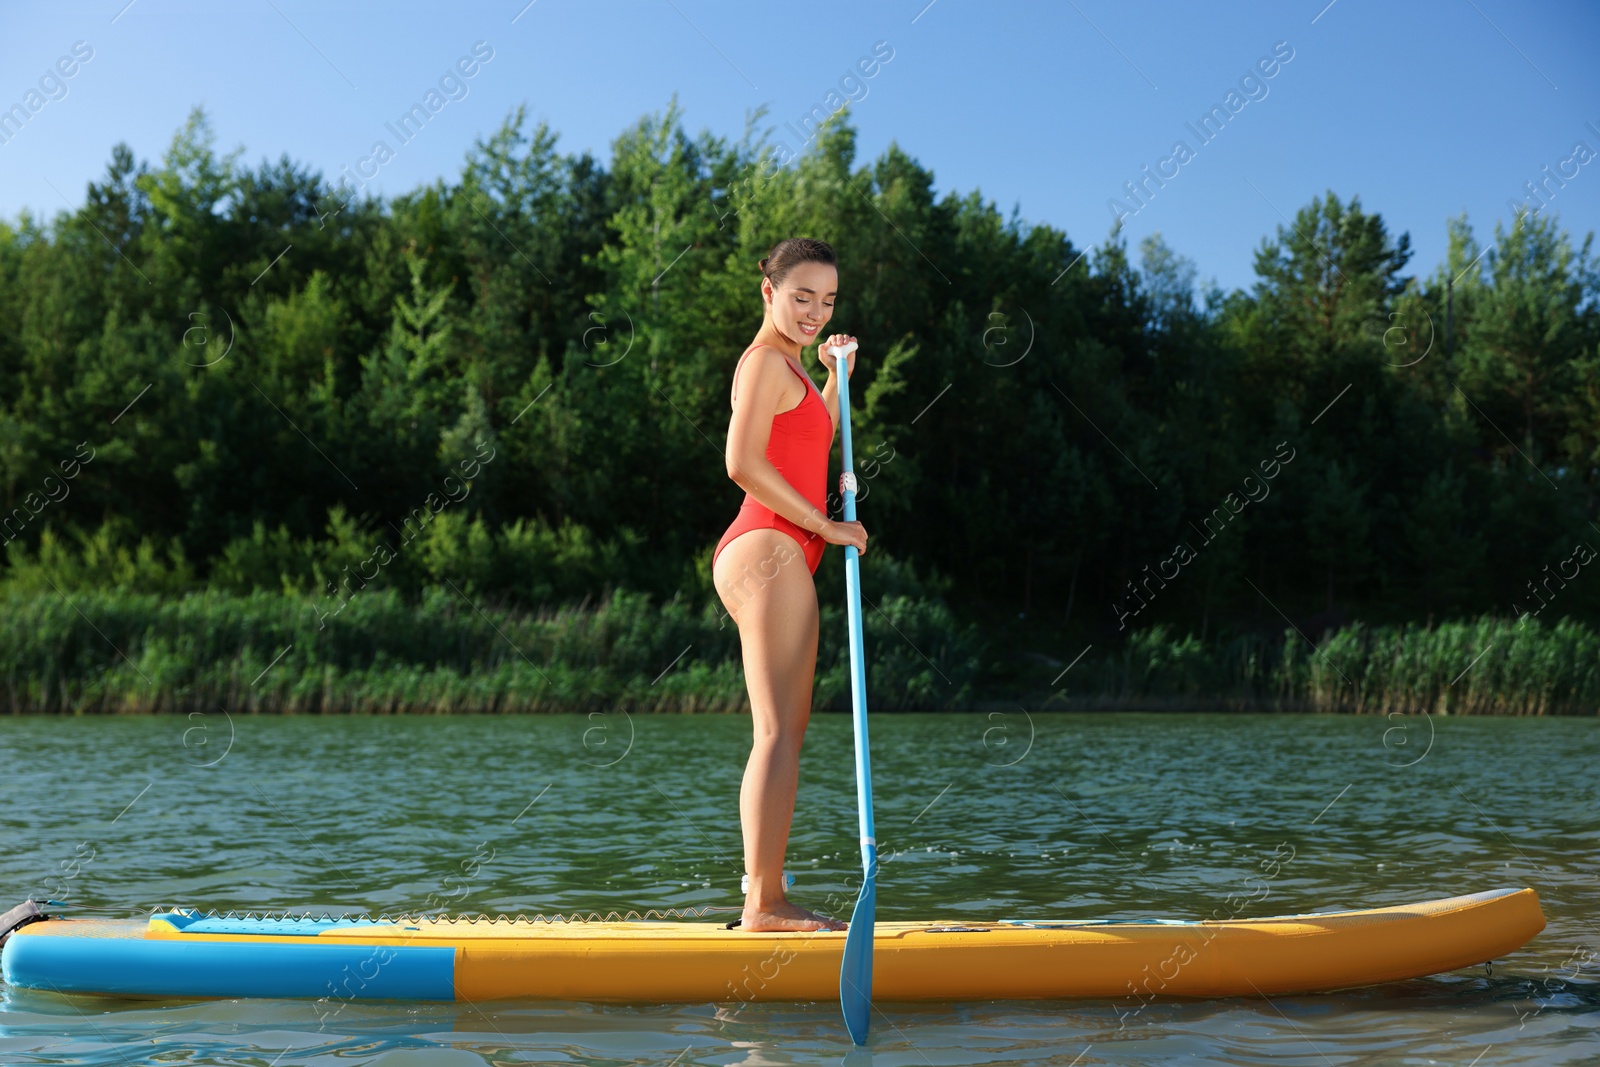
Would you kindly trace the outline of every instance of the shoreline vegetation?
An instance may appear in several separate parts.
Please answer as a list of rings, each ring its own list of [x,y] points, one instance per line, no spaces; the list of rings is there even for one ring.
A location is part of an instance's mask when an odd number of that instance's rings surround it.
[[[1112,210],[1103,241],[1003,212],[978,189],[938,192],[934,173],[897,144],[865,159],[848,113],[821,117],[795,155],[753,113],[740,140],[686,130],[677,100],[620,130],[604,163],[516,105],[464,153],[459,170],[387,197],[286,157],[248,165],[196,107],[156,161],[116,143],[103,173],[59,208],[0,221],[0,635],[0,713],[741,712],[747,703],[737,635],[710,581],[712,549],[740,505],[724,459],[730,375],[759,318],[757,262],[784,236],[828,239],[841,263],[835,326],[866,338],[851,388],[861,518],[874,541],[861,573],[873,711],[1134,709],[1594,715],[1600,706],[1600,477],[1600,265],[1592,235],[1563,228],[1547,189],[1529,185],[1503,218],[1443,217],[1443,257],[1414,265],[1411,238],[1352,190],[1326,189],[1262,234],[1249,287],[1224,289],[1146,225],[1172,208],[1147,183],[1136,241]],[[813,707],[847,709],[843,550],[833,549],[815,572],[821,628]]]
[[[747,710],[736,632],[709,601],[697,610],[681,595],[658,605],[648,594],[616,589],[607,600],[534,610],[491,606],[450,588],[429,586],[414,605],[391,589],[365,593],[337,618],[319,620],[303,598],[276,593],[193,592],[184,596],[87,590],[52,597],[12,590],[1,595],[7,632],[0,644],[0,710],[7,714],[277,713],[449,713],[632,712],[727,713]],[[1160,625],[1133,632],[1122,646],[1068,665],[1035,656],[1021,672],[971,624],[961,628],[941,599],[889,593],[866,618],[873,710],[1159,710],[1551,715],[1595,714],[1600,704],[1600,633],[1580,622],[1483,617],[1434,625],[1350,625],[1316,636],[1316,649],[1293,629],[1203,642]],[[848,666],[842,643],[842,609],[824,603],[815,699],[816,710],[848,710]]]

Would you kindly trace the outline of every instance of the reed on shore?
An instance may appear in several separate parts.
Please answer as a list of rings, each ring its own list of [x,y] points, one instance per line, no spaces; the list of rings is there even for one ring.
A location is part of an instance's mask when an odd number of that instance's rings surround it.
[[[735,627],[711,603],[696,607],[683,595],[659,604],[643,593],[615,590],[608,599],[529,611],[475,601],[455,589],[430,586],[414,604],[392,590],[361,592],[334,615],[294,594],[203,591],[179,596],[81,589],[61,595],[0,591],[0,710],[10,713],[336,713],[741,712],[748,706]],[[886,593],[866,617],[873,710],[962,710],[1019,705],[1036,710],[1139,709],[1538,715],[1596,714],[1600,706],[1600,634],[1579,622],[1482,617],[1427,626],[1354,624],[1318,636],[1252,633],[1209,642],[1155,625],[1057,675],[1062,665],[1038,669],[1039,678],[1000,678],[997,650],[937,598]],[[842,610],[824,603],[813,705],[820,710],[846,710],[849,698]]]
[[[1586,715],[1600,714],[1600,633],[1570,618],[1547,625],[1528,615],[1519,620],[1483,616],[1428,626],[1412,623],[1372,626],[1358,622],[1311,638],[1290,627],[1275,637],[1254,633],[1204,645],[1192,635],[1176,636],[1160,625],[1132,634],[1121,649],[1075,667],[1065,684],[1041,701],[1044,709],[1175,709],[1427,714]]]
[[[736,627],[709,604],[697,611],[681,596],[657,605],[645,594],[618,589],[602,601],[525,612],[473,601],[451,588],[429,587],[414,605],[392,590],[361,592],[335,614],[306,598],[274,593],[195,592],[183,596],[80,590],[69,595],[0,593],[0,709],[12,713],[179,713],[216,711],[304,713],[462,713],[630,711],[731,712],[746,706]],[[877,709],[947,708],[970,700],[978,665],[975,632],[959,629],[942,603],[888,593],[868,623]],[[815,697],[817,707],[848,706],[848,686],[841,609],[824,604]]]

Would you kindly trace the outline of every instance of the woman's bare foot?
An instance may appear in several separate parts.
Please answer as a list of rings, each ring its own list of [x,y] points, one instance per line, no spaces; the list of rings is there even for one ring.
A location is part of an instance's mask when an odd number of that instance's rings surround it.
[[[756,908],[748,901],[743,912],[739,928],[747,932],[845,930],[848,924],[822,916],[787,901],[783,901],[764,908]]]

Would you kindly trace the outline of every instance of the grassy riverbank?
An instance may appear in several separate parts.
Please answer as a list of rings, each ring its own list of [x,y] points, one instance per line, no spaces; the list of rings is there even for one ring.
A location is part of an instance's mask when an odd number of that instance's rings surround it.
[[[1160,626],[1134,633],[1120,650],[1075,665],[1059,686],[1033,697],[1041,709],[1114,709],[1121,708],[1518,715],[1593,715],[1600,711],[1600,633],[1568,618],[1549,626],[1527,616],[1520,622],[1486,616],[1427,627],[1416,624],[1369,626],[1358,623],[1315,637],[1315,645],[1292,628],[1275,638],[1252,634],[1207,646],[1191,635],[1176,637]]]
[[[681,598],[658,605],[642,594],[618,591],[607,602],[526,613],[474,603],[450,588],[432,587],[413,605],[391,590],[360,593],[338,614],[323,618],[304,598],[259,592],[243,595],[208,592],[179,596],[97,592],[0,597],[0,709],[9,712],[123,713],[215,711],[310,713],[628,711],[728,712],[743,709],[746,697],[734,624],[708,607],[698,611]],[[877,709],[948,708],[971,700],[978,663],[972,632],[961,633],[943,605],[893,594],[882,597],[866,618]],[[824,606],[816,705],[848,707],[848,666],[836,639],[845,632],[838,608]]]
[[[737,712],[746,701],[736,631],[714,608],[618,590],[607,601],[538,611],[501,609],[434,586],[413,605],[391,590],[361,593],[336,615],[323,616],[302,598],[279,594],[203,592],[177,596],[80,590],[64,595],[0,594],[0,710],[10,713],[260,712],[271,713]],[[998,671],[999,650],[934,598],[886,594],[865,612],[873,710],[1153,708],[1490,714],[1595,714],[1600,705],[1600,635],[1580,623],[1483,618],[1428,627],[1354,625],[1316,638],[1316,649],[1297,633],[1243,636],[1208,644],[1156,627],[1135,633],[1119,648],[1096,650],[1069,666],[1038,655],[1023,677]],[[849,702],[842,610],[824,604],[815,707],[846,710]]]

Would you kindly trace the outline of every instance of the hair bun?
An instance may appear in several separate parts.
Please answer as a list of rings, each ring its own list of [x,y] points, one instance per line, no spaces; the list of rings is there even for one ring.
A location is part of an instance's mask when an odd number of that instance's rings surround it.
[[[772,246],[767,256],[762,258],[757,264],[764,278],[774,287],[780,287],[793,269],[801,263],[814,262],[837,266],[837,258],[831,246],[821,240],[809,238],[786,238]]]

